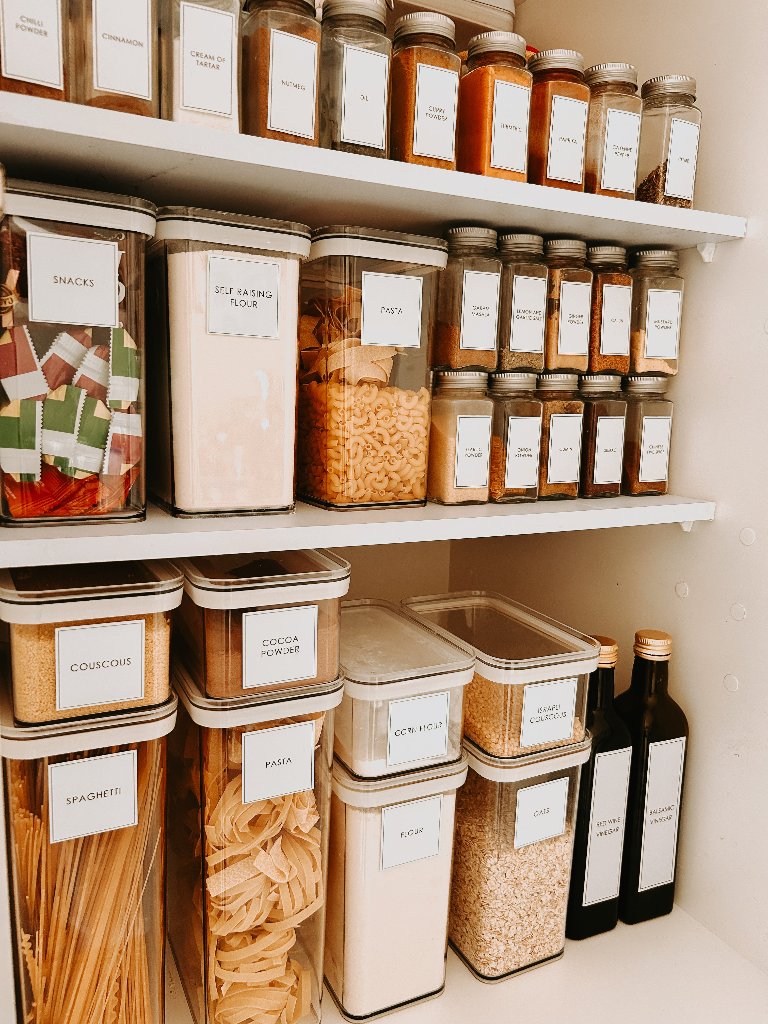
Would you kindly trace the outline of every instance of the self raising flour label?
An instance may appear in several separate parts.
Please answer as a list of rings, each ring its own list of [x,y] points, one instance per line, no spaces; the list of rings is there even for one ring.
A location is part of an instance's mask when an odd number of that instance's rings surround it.
[[[62,711],[144,699],[144,679],[145,619],[55,628],[56,711]]]
[[[314,140],[315,132],[317,65],[318,44],[313,40],[272,29],[270,33],[270,54],[268,108],[268,129]]]
[[[699,126],[684,119],[673,118],[671,124],[664,192],[666,196],[691,201],[693,197],[695,181],[700,130]]]
[[[641,438],[639,477],[639,482],[666,482],[668,474],[671,429],[672,417],[661,417],[645,416],[643,420]]]
[[[520,743],[523,748],[565,740],[573,737],[575,707],[578,681],[576,677],[563,680],[525,685],[524,689]]]
[[[363,346],[392,346],[395,342],[398,348],[419,348],[421,340],[422,302],[422,277],[374,273],[364,271],[362,275],[362,317],[361,342]]]
[[[2,58],[2,72],[6,77],[42,86],[58,89],[63,89],[62,31],[61,0],[35,0],[34,4],[26,0],[4,0],[0,5],[0,50]]]
[[[641,123],[641,115],[634,112],[610,108],[607,112],[605,137],[600,189],[630,193],[633,199],[635,195]]]
[[[560,303],[558,345],[558,354],[563,355],[586,355],[588,351],[592,284],[578,282],[562,281],[560,291]]]
[[[528,144],[528,133],[531,90],[514,83],[497,80],[494,86],[494,95],[490,165],[495,168],[522,173],[527,170]]]
[[[440,839],[442,808],[442,795],[385,807],[381,811],[381,869],[385,870],[406,864],[438,856],[440,849]]]
[[[517,849],[561,835],[565,831],[569,780],[565,777],[521,789],[517,793],[516,805],[514,845]]]
[[[243,688],[262,686],[311,679],[317,675],[317,644],[318,610],[315,605],[272,610],[247,612],[243,614]]]
[[[603,300],[600,339],[600,351],[602,355],[628,355],[630,350],[631,307],[632,291],[631,286],[604,284],[602,291]]]
[[[674,882],[681,792],[685,757],[686,738],[678,738],[673,740],[651,743],[649,749],[638,891],[642,891]]]
[[[632,750],[628,748],[597,754],[595,758],[592,797],[590,810],[584,886],[582,905],[587,906],[618,898],[628,790]]]
[[[415,107],[412,150],[415,155],[453,162],[455,155],[456,121],[459,75],[452,70],[419,63],[417,67]]]
[[[314,788],[314,745],[315,727],[313,722],[304,722],[265,730],[261,729],[242,733],[242,802],[247,803],[272,799],[310,790]]]
[[[384,150],[386,142],[387,110],[389,70],[389,59],[387,55],[363,48],[345,44],[343,54],[343,68],[341,138],[343,142]]]
[[[134,749],[107,755],[50,763],[48,767],[49,825],[51,843],[57,843],[138,825],[137,782],[137,751]]]
[[[237,337],[249,337],[275,340],[279,339],[279,290],[280,268],[278,262],[244,256],[223,257],[210,255],[207,266],[207,329],[209,334]]]
[[[148,100],[152,98],[153,27],[150,0],[132,0],[128,3],[117,0],[93,0],[93,85],[96,90],[128,95]]]
[[[391,766],[445,756],[448,749],[449,691],[415,697],[389,701],[387,765]]]
[[[682,301],[682,292],[678,290],[662,289],[649,289],[647,300],[645,351],[644,356],[651,359],[674,359],[678,357]]]
[[[622,478],[623,455],[625,420],[623,416],[614,417],[598,416],[596,433],[593,482],[602,485],[619,483]]]
[[[118,271],[120,256],[117,244],[109,241],[81,239],[44,233],[28,232],[27,237],[27,262],[29,285],[29,319],[34,322],[62,324],[83,324],[100,327],[118,327],[119,308],[118,295]]]
[[[513,285],[513,298],[509,347],[511,351],[541,353],[544,349],[545,324],[547,293],[547,279],[520,275],[515,275]]]
[[[237,73],[236,22],[233,14],[182,2],[180,6],[181,90],[180,105],[184,108],[227,117],[233,116]]]
[[[535,487],[538,482],[540,450],[540,442],[542,422],[541,416],[533,417],[510,417],[508,421],[505,472],[505,489],[522,489]]]
[[[552,100],[547,168],[547,178],[581,184],[583,179],[584,156],[588,103],[582,100],[555,95]]]
[[[463,277],[460,346],[461,350],[492,351],[496,348],[500,281],[500,274],[471,271],[464,271]]]

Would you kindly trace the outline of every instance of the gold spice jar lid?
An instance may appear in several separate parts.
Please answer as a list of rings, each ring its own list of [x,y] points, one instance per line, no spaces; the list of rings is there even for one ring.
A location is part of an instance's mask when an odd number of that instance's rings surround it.
[[[406,14],[400,17],[394,27],[393,40],[397,41],[405,36],[417,34],[429,34],[443,37],[455,43],[456,32],[454,22],[447,16],[436,12],[419,11]]]
[[[474,36],[469,40],[467,51],[470,58],[489,52],[513,54],[524,59],[526,55],[526,42],[523,37],[513,32],[501,31],[489,31]]]
[[[645,629],[635,632],[634,654],[648,660],[665,661],[670,659],[672,647],[672,638],[670,634],[662,631],[650,629]]]
[[[600,644],[598,667],[603,668],[612,668],[616,666],[618,662],[619,647],[617,641],[611,638],[597,634],[593,634],[593,638]]]
[[[352,15],[370,18],[379,23],[382,27],[386,27],[387,7],[386,0],[325,0],[322,11],[322,18],[324,22],[331,17]]]
[[[695,101],[696,87],[696,81],[694,77],[674,74],[669,74],[651,78],[643,83],[641,93],[643,99],[664,94],[684,95],[691,96]]]
[[[602,84],[615,83],[637,85],[638,77],[637,69],[630,63],[614,62],[593,65],[585,71],[585,80],[590,87]]]
[[[582,54],[576,50],[559,48],[540,51],[529,59],[528,68],[532,73],[543,72],[549,70],[568,70],[583,73],[584,69],[584,59]]]

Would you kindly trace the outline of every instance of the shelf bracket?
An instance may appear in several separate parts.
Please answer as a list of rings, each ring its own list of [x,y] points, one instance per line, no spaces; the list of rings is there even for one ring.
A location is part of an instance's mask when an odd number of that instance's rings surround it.
[[[711,264],[714,260],[718,244],[717,242],[702,242],[697,245],[697,249],[701,257],[702,261],[706,264]]]
[[[694,521],[684,521],[680,523],[683,532],[688,533],[692,532],[694,524]]]

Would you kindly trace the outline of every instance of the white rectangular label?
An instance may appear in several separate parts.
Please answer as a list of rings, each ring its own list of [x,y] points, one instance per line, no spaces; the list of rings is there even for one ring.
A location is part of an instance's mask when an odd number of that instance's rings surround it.
[[[634,197],[636,184],[641,118],[639,113],[610,108],[607,112],[606,127],[600,189],[629,193]]]
[[[512,416],[508,419],[507,430],[505,476],[505,489],[522,489],[536,487],[538,482],[542,420],[541,416],[523,417]]]
[[[145,619],[55,628],[56,708],[60,711],[144,699],[144,669]]]
[[[665,196],[691,201],[693,197],[694,191],[700,131],[700,126],[683,119],[673,118],[671,124],[665,181]]]
[[[602,309],[600,343],[600,354],[605,355],[615,355],[628,356],[630,349],[630,336],[632,288],[626,285],[604,284],[602,288]]]
[[[154,38],[154,26],[151,20],[151,0],[131,0],[130,4],[122,0],[93,0],[93,86],[97,90],[132,96],[148,100],[152,99],[152,73]]]
[[[318,605],[312,605],[242,613],[243,656],[243,689],[296,681],[313,679],[317,673],[317,639]]]
[[[593,483],[598,485],[617,484],[621,482],[622,477],[625,416],[602,416],[597,418],[593,479]]]
[[[418,861],[435,857],[439,854],[442,810],[442,796],[437,796],[384,807],[381,812],[381,869],[385,870]]]
[[[547,169],[547,178],[554,180],[559,180],[579,184],[583,182],[584,153],[588,108],[587,101],[555,95],[552,100]]]
[[[491,149],[490,165],[495,168],[522,173],[527,171],[529,118],[531,94],[530,88],[509,82],[495,80],[494,91]]]
[[[245,256],[212,256],[208,257],[207,276],[207,329],[209,334],[277,340],[279,336],[279,293],[280,265],[275,261]]]
[[[459,76],[455,71],[419,63],[417,68],[413,139],[413,151],[415,155],[450,161],[454,161],[455,151],[456,122]]]
[[[235,16],[231,13],[182,2],[180,6],[181,94],[180,107],[227,117],[233,116],[237,74],[237,29]]]
[[[522,748],[557,742],[572,738],[574,730],[574,719],[578,681],[576,677],[568,679],[524,685],[520,744]]]
[[[345,44],[343,54],[342,110],[340,133],[342,142],[384,150],[386,142],[386,131],[389,70],[389,59],[386,54]]]
[[[362,271],[362,316],[361,345],[386,346],[396,346],[400,348],[419,348],[421,344],[422,312],[422,277],[396,274],[385,274]]]
[[[300,36],[272,29],[270,33],[270,48],[268,122],[269,129],[304,138],[314,139],[315,131],[318,43]]]
[[[569,780],[567,776],[550,781],[521,789],[517,792],[515,821],[514,846],[517,849],[561,835],[565,831],[569,785]]]
[[[103,327],[116,327],[119,321],[118,284],[119,251],[116,242],[75,238],[45,233],[29,232],[27,236],[27,252],[29,319],[34,322]]]
[[[675,289],[649,289],[647,296],[645,357],[651,359],[678,359],[682,303],[682,291]]]
[[[310,721],[271,728],[242,732],[242,802],[246,804],[262,800],[270,800],[314,789],[314,762],[315,724]]]
[[[670,447],[671,426],[672,418],[665,416],[644,416],[642,425],[639,476],[640,482],[667,482]]]
[[[594,761],[592,791],[589,820],[583,896],[582,905],[587,906],[618,898],[619,892],[628,790],[632,751],[630,747],[597,754]]]
[[[48,764],[48,785],[50,842],[56,843],[136,826],[138,822],[137,779],[137,751],[133,749],[116,753]]]
[[[1,0],[0,43],[2,50],[2,72],[5,77],[56,89],[63,89],[63,77],[61,0]]]
[[[456,434],[455,485],[456,489],[469,488],[483,488],[488,486],[490,453],[491,416],[458,416],[457,421]]]
[[[544,348],[547,295],[547,278],[531,277],[515,274],[513,282],[513,293],[509,349],[518,352],[543,353]]]
[[[562,281],[560,288],[560,302],[558,332],[558,354],[563,355],[586,355],[588,351],[592,288],[590,283]]]
[[[579,481],[582,431],[582,414],[553,414],[550,419],[549,432],[549,450],[547,482],[551,484],[575,483]]]
[[[642,892],[656,887],[670,884],[674,881],[677,847],[680,804],[685,758],[686,739],[682,738],[652,743],[649,747],[638,892]]]
[[[450,693],[446,691],[437,693],[389,701],[387,765],[390,766],[443,757],[447,755]]]
[[[486,351],[494,351],[497,343],[497,334],[500,275],[496,273],[469,271],[465,270],[463,276],[461,320],[460,346],[461,350]]]

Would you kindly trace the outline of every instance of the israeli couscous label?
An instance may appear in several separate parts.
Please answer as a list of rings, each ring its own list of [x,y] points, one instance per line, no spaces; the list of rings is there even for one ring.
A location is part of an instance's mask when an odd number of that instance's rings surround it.
[[[389,75],[389,59],[386,54],[363,48],[344,44],[343,56],[342,111],[340,133],[342,142],[384,150],[386,143],[387,110]]]
[[[632,294],[631,286],[605,284],[602,289],[602,310],[600,340],[600,354],[629,356],[630,346],[631,308]]]
[[[361,342],[363,346],[379,346],[405,348],[419,348],[421,344],[422,312],[422,277],[416,276],[378,273],[362,271],[362,313]]]
[[[675,289],[649,289],[647,297],[646,322],[646,333],[644,355],[650,359],[674,359],[678,358],[682,302],[682,292]]]
[[[660,483],[667,481],[670,449],[671,428],[672,420],[669,416],[644,416],[642,424],[639,473],[639,481],[643,483],[653,482]]]
[[[267,729],[256,729],[242,734],[242,802],[247,803],[272,799],[314,789],[314,766],[315,724],[310,721]]]
[[[494,86],[494,95],[490,165],[494,168],[523,173],[527,170],[528,146],[528,136],[531,90],[518,84],[497,80]]]
[[[210,255],[207,264],[207,328],[209,334],[277,340],[279,336],[279,297],[280,265],[275,261],[249,257]]]
[[[617,750],[597,754],[594,762],[593,783],[589,822],[584,885],[582,905],[587,906],[618,898],[632,750],[627,747]]]
[[[585,282],[562,281],[560,288],[560,297],[558,351],[559,355],[586,355],[588,351],[592,285]]]
[[[436,796],[425,799],[383,807],[381,813],[381,869],[385,870],[438,856],[440,852],[440,840],[443,797]]]
[[[85,239],[39,232],[28,232],[27,237],[27,254],[29,317],[31,322],[61,324],[79,324],[102,327],[117,327],[119,322],[118,275],[120,256],[117,244],[109,241]]]
[[[446,691],[436,693],[390,701],[388,711],[388,732],[387,765],[391,766],[444,757],[448,750],[448,736],[450,693]]]
[[[52,844],[138,825],[137,778],[137,751],[133,749],[107,755],[48,763],[49,829]]]
[[[641,118],[640,113],[611,108],[607,112],[605,137],[600,185],[601,189],[629,193],[634,199],[636,184]]]
[[[230,118],[234,111],[237,82],[237,26],[235,17],[232,13],[183,2],[180,7],[181,97],[180,102],[181,107]]]
[[[412,148],[414,155],[453,162],[455,155],[456,121],[459,80],[458,73],[449,69],[418,63],[417,67],[415,104]]]
[[[518,790],[516,802],[514,844],[516,850],[563,834],[565,830],[569,787],[569,780],[567,776]]]
[[[484,351],[494,351],[497,343],[498,310],[499,302],[500,274],[465,270],[463,275],[460,344],[461,350]]]
[[[547,474],[547,483],[552,484],[578,483],[580,476],[580,467],[582,432],[582,422],[583,418],[581,414],[554,414],[550,417],[549,432],[549,448]]]
[[[642,891],[674,882],[680,807],[686,745],[685,737],[671,740],[651,743],[649,749],[638,891]]]
[[[269,93],[268,98],[268,126],[271,130],[314,140],[315,131],[318,46],[316,41],[294,34],[271,29],[270,37]]]
[[[491,416],[457,416],[455,468],[455,487],[459,489],[474,489],[487,487],[489,478],[491,423]]]
[[[587,101],[561,96],[554,96],[552,100],[547,167],[547,178],[554,180],[559,180],[579,184],[583,183],[584,158],[588,105]]]
[[[542,353],[544,349],[546,308],[547,298],[547,278],[531,277],[523,275],[514,275],[513,296],[509,347],[510,351]]]
[[[603,485],[620,483],[622,478],[624,438],[625,426],[625,416],[603,416],[597,418],[593,479],[594,484]]]
[[[522,718],[520,736],[520,746],[524,748],[566,740],[573,737],[576,699],[578,682],[577,677],[555,681],[529,684],[524,687]]]
[[[144,699],[145,681],[145,619],[55,628],[56,710],[63,711]]]
[[[152,21],[150,0],[131,0],[130,4],[121,0],[93,0],[93,83],[94,89],[151,100],[152,96],[153,41],[154,25]]]
[[[664,191],[666,196],[691,201],[693,197],[694,191],[700,131],[700,126],[683,119],[673,118],[671,123]]]
[[[318,605],[310,605],[280,609],[246,612],[242,617],[243,657],[243,689],[313,679],[317,674],[317,645]]]
[[[4,0],[0,5],[0,41],[3,76],[10,78],[56,89],[63,89],[63,62],[61,0]]]
[[[524,489],[536,487],[538,483],[542,419],[540,415],[532,417],[510,417],[507,426],[506,460],[505,469],[505,489]]]

